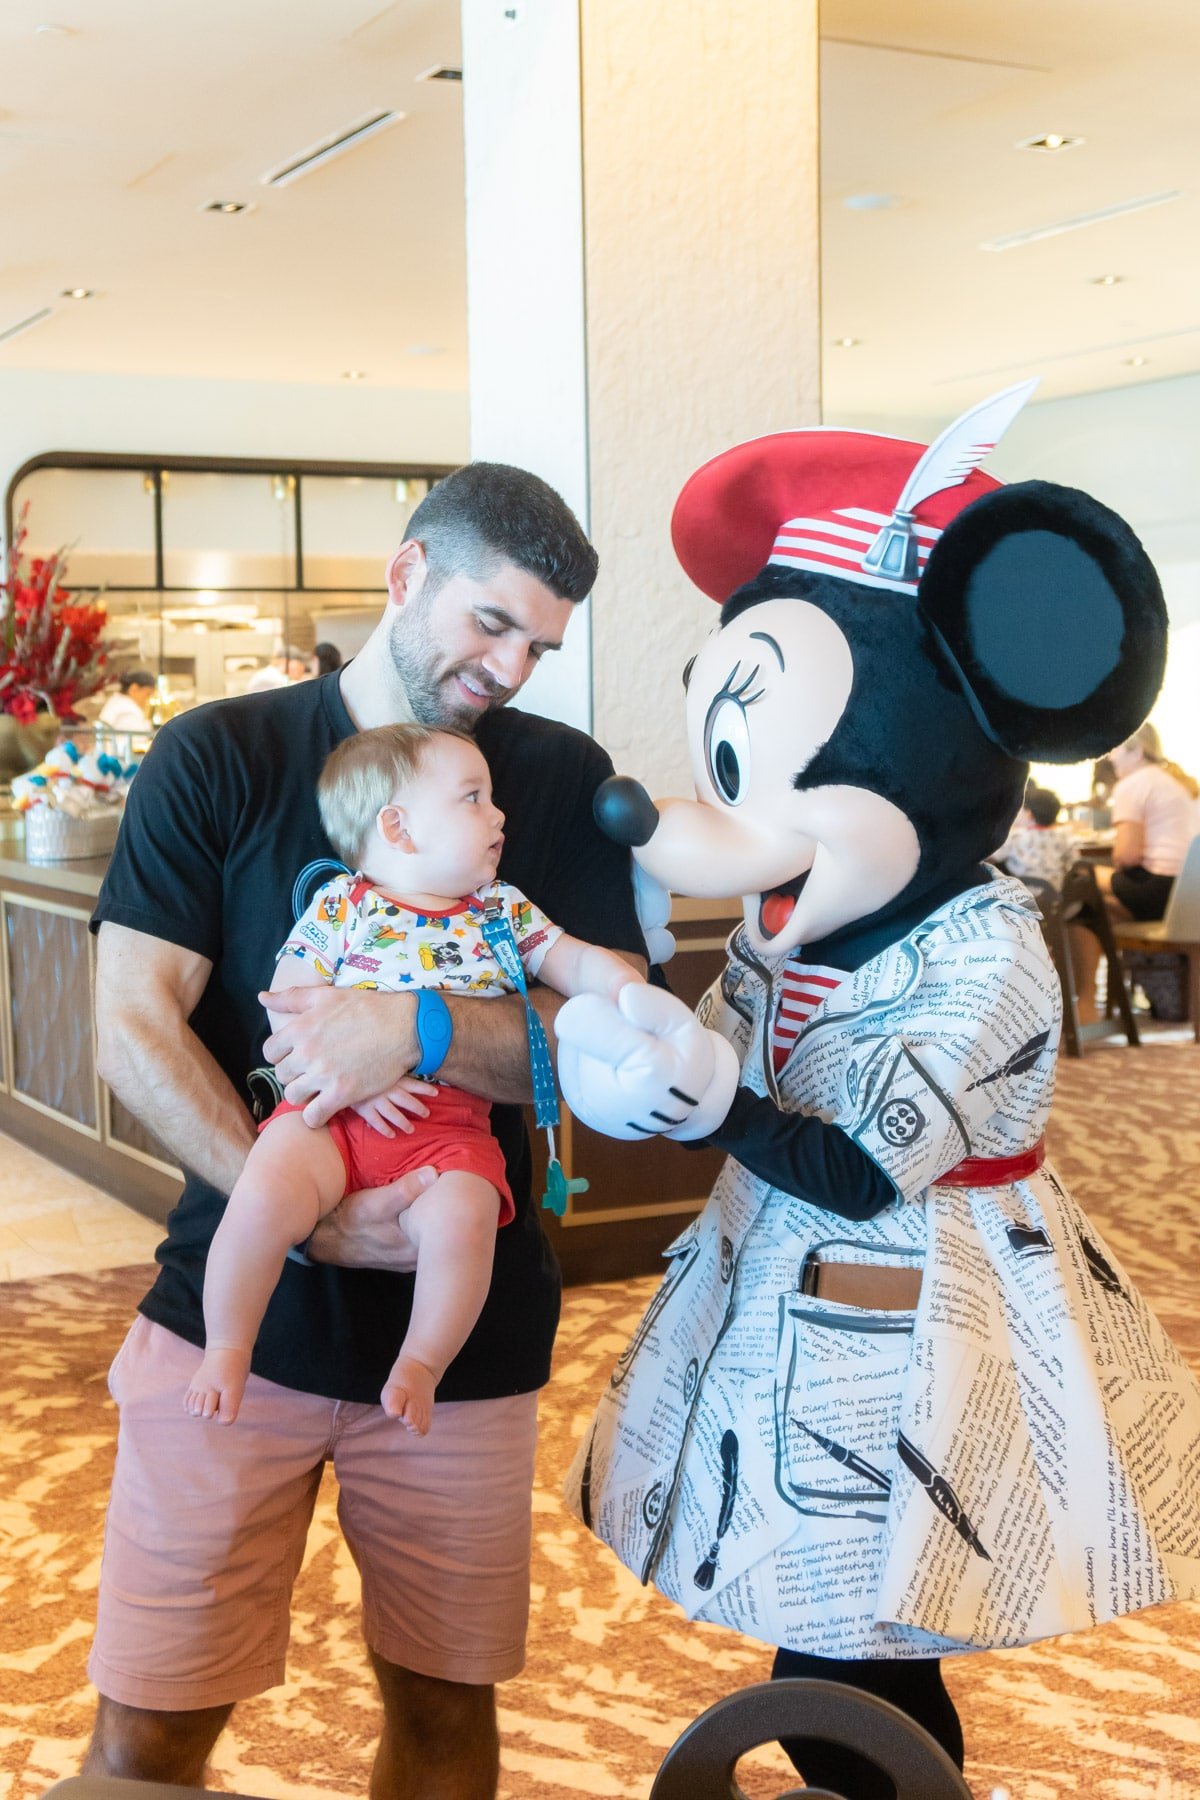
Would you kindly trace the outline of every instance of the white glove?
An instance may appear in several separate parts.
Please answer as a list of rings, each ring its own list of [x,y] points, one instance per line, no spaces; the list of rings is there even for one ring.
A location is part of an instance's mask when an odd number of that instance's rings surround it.
[[[670,960],[676,952],[676,939],[667,927],[671,913],[671,893],[645,871],[635,860],[632,865],[632,874],[636,914],[644,936],[651,965],[660,965]]]
[[[568,1001],[557,1014],[558,1072],[563,1095],[576,1118],[613,1139],[638,1140],[657,1135],[684,1141],[705,1137],[726,1118],[741,1074],[735,1051],[725,1039],[699,1025],[684,1003],[663,990],[642,984],[629,984],[620,991],[616,1003],[596,995],[580,995]]]

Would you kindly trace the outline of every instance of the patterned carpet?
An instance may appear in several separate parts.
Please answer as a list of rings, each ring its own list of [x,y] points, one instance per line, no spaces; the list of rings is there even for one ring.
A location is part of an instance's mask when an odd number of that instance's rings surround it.
[[[660,1758],[684,1724],[722,1694],[765,1675],[771,1658],[762,1647],[713,1628],[685,1628],[672,1608],[641,1588],[560,1511],[558,1487],[595,1392],[653,1285],[645,1281],[569,1293],[553,1385],[545,1399],[536,1522],[533,1631],[528,1669],[501,1691],[505,1800],[644,1800]],[[3,1397],[0,1594],[0,1796],[31,1800],[79,1762],[94,1702],[84,1672],[115,1424],[103,1379],[147,1272],[141,1268],[45,1278],[0,1286],[0,1391]],[[1194,1800],[1200,1788],[1200,1607],[1174,1606],[1036,1649],[964,1658],[949,1675],[968,1732],[968,1776],[980,1800],[1002,1787],[1013,1800]],[[1051,1142],[1057,1164],[1197,1367],[1200,1363],[1196,1272],[1200,1257],[1200,1050],[1178,1041],[1129,1050],[1101,1047],[1062,1067]],[[318,1800],[365,1793],[377,1716],[358,1641],[355,1573],[338,1539],[327,1482],[296,1593],[289,1685],[242,1707],[214,1762],[213,1785],[256,1794]],[[742,1779],[754,1796],[777,1792],[778,1753],[762,1753]]]

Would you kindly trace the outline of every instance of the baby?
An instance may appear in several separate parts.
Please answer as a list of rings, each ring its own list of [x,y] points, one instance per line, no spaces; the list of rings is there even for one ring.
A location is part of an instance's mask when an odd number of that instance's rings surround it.
[[[502,1153],[490,1130],[490,1103],[479,1096],[407,1076],[388,1093],[336,1115],[325,1128],[308,1128],[298,1108],[282,1101],[264,1126],[236,1183],[209,1251],[204,1290],[206,1351],[183,1403],[192,1415],[231,1423],[238,1415],[257,1332],[289,1247],[303,1241],[347,1192],[395,1179],[408,1170],[433,1165],[439,1177],[404,1213],[404,1230],[418,1251],[410,1325],[380,1398],[385,1411],[422,1436],[430,1428],[435,1388],[479,1316],[490,1285],[495,1231],[514,1216]],[[529,980],[536,978],[568,997],[585,991],[610,996],[642,977],[619,957],[565,934],[514,888],[496,880],[504,818],[493,802],[487,763],[472,740],[454,733],[407,724],[364,732],[344,741],[332,752],[321,774],[317,799],[328,838],[357,875],[339,877],[322,889],[281,950],[271,991],[322,983],[400,991],[437,988],[487,997],[516,991],[480,930],[486,902],[501,900]]]

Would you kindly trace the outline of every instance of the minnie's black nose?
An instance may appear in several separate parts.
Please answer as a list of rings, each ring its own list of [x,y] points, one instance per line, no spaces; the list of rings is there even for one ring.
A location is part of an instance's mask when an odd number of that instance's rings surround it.
[[[631,847],[640,846],[648,842],[657,827],[659,814],[647,792],[638,782],[630,778],[615,776],[603,782],[594,795],[593,813],[598,826],[612,841]]]

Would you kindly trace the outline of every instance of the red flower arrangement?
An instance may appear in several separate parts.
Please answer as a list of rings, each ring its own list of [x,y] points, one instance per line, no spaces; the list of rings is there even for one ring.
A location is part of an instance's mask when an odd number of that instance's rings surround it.
[[[105,684],[107,658],[100,639],[107,621],[106,610],[95,594],[69,593],[62,584],[66,571],[66,550],[60,550],[54,558],[33,558],[26,566],[21,555],[27,531],[27,505],[22,511],[10,553],[8,577],[0,586],[0,710],[23,724],[30,724],[39,712],[48,710],[61,720],[72,720],[76,703]]]

